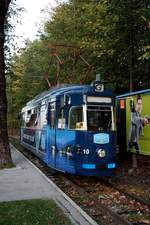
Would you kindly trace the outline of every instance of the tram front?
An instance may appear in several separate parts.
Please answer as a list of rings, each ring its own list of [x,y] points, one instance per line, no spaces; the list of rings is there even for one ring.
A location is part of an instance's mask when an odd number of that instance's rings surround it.
[[[116,153],[116,139],[115,116],[115,98],[112,92],[104,89],[103,87],[97,91],[94,85],[95,90],[95,94],[87,93],[89,94],[84,96],[84,102],[83,106],[77,107],[75,110],[76,116],[73,118],[76,118],[76,122],[74,119],[74,123],[76,123],[76,170],[77,174],[83,175],[100,176],[112,176],[116,167],[115,157]]]

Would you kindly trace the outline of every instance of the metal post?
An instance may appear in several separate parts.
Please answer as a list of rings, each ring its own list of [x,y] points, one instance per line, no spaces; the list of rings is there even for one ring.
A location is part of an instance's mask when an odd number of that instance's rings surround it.
[[[101,75],[100,74],[96,74],[96,81],[101,81]]]

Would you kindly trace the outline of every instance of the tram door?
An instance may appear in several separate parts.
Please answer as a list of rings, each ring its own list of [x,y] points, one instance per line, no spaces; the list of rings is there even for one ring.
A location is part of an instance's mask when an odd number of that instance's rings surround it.
[[[50,165],[51,163],[52,167],[55,167],[56,165],[56,102],[51,102],[49,105],[49,110],[50,124],[50,128],[49,133],[50,131],[49,138],[49,157]]]

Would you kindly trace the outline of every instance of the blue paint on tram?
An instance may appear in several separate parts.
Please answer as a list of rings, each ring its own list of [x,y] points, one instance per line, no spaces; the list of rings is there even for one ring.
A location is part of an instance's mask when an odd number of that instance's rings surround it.
[[[21,144],[38,156],[49,166],[61,171],[68,173],[89,176],[110,176],[114,174],[114,170],[116,166],[115,157],[116,143],[115,114],[114,106],[115,108],[115,97],[111,90],[105,88],[104,85],[97,81],[96,81],[91,85],[72,85],[54,88],[37,96],[32,101],[28,102],[21,112],[22,123],[21,130]]]

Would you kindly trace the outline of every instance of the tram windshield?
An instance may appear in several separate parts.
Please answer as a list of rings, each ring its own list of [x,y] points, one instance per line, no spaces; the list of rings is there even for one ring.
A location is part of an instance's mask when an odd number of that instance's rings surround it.
[[[87,129],[91,131],[96,131],[109,130],[113,130],[113,116],[112,107],[110,106],[87,106]]]
[[[113,107],[111,106],[87,105],[89,106],[83,105],[85,106],[74,106],[70,109],[69,116],[69,128],[75,130],[86,130],[93,131],[114,130],[114,124],[113,111]]]

